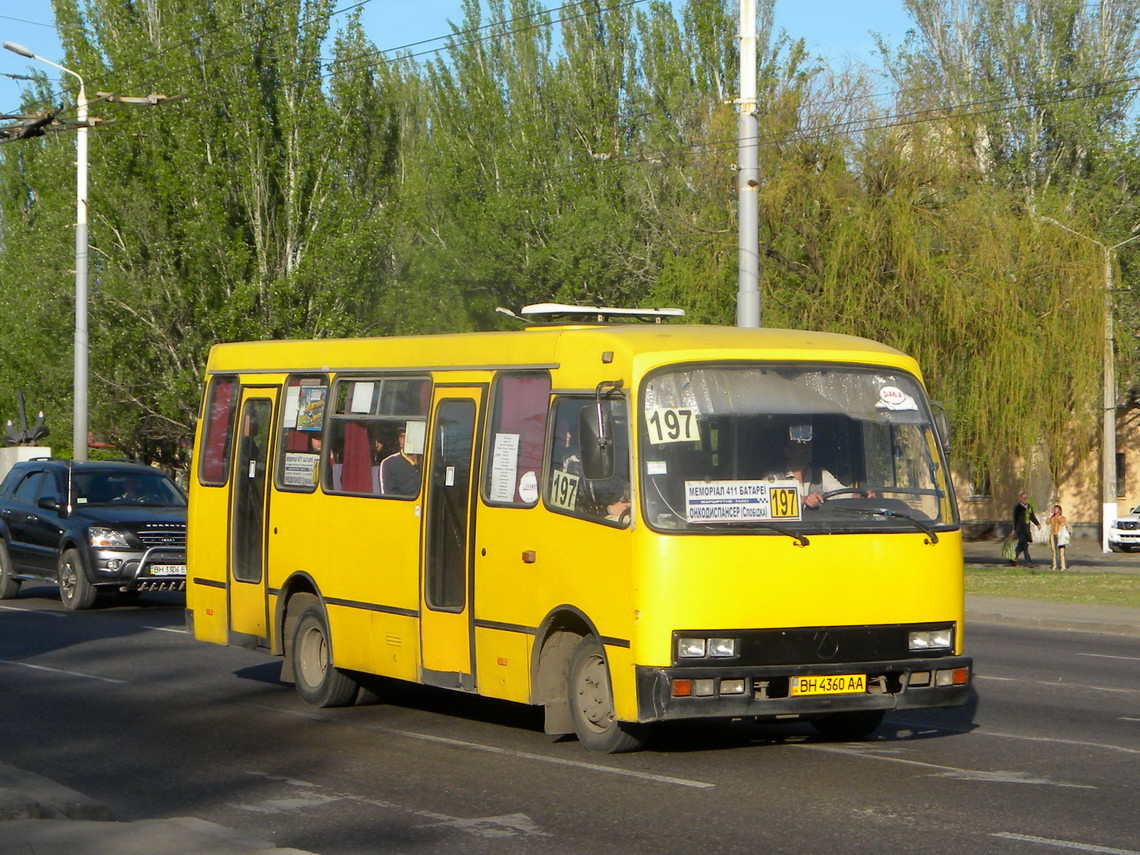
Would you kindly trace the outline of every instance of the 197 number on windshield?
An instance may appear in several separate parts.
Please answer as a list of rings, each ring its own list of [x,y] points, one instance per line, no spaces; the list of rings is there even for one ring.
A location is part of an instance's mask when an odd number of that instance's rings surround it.
[[[782,519],[799,520],[801,515],[798,488],[774,487],[768,490],[772,519]]]
[[[653,445],[674,442],[690,442],[699,440],[699,433],[695,411],[689,408],[657,408],[648,413],[647,420],[649,439]]]

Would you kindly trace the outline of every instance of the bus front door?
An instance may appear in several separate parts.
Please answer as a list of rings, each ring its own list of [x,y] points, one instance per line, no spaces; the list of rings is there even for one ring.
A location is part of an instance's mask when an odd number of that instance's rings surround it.
[[[232,482],[228,570],[229,612],[229,640],[231,644],[250,647],[267,645],[266,548],[265,522],[268,511],[268,467],[271,422],[275,397],[274,389],[244,389],[237,439],[238,445]]]
[[[471,574],[476,482],[472,472],[477,449],[476,418],[483,391],[478,388],[438,387],[435,392],[426,472],[426,487],[421,596],[421,621],[422,679],[426,684],[470,690],[474,689],[472,648],[473,636],[471,603],[472,587]]]

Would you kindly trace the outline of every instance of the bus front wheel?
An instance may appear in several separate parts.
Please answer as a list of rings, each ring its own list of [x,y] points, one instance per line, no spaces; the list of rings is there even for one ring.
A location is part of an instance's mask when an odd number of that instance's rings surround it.
[[[591,636],[579,642],[572,657],[568,674],[568,700],[576,734],[580,742],[589,750],[604,753],[620,753],[638,750],[644,743],[644,727],[615,720],[613,697],[604,650],[599,641]]]
[[[296,690],[303,700],[311,705],[321,708],[349,705],[355,698],[359,687],[355,679],[332,664],[329,634],[323,611],[317,601],[306,604],[298,616],[292,642],[292,657]]]

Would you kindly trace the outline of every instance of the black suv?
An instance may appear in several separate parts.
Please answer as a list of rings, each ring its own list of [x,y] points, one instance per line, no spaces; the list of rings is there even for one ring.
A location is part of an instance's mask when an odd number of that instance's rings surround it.
[[[186,571],[186,494],[163,472],[140,464],[113,462],[84,462],[45,458],[17,463],[0,484],[0,600],[15,597],[23,580],[36,579],[58,583],[63,604],[72,610],[91,607],[98,589],[113,589],[127,594],[145,590],[184,590]]]

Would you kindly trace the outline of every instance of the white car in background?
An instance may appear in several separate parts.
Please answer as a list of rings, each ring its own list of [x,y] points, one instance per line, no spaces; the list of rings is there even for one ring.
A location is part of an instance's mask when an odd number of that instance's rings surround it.
[[[1115,552],[1129,552],[1136,548],[1140,548],[1140,506],[1136,506],[1130,513],[1117,517],[1112,523],[1109,529],[1108,536],[1109,547]]]

